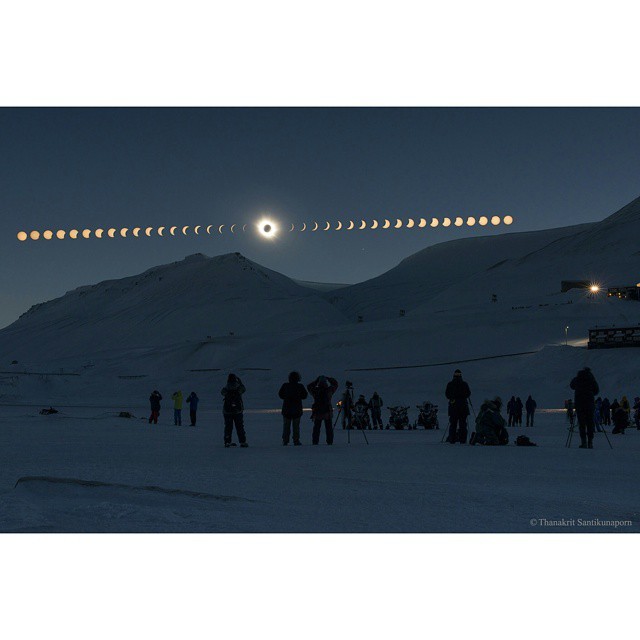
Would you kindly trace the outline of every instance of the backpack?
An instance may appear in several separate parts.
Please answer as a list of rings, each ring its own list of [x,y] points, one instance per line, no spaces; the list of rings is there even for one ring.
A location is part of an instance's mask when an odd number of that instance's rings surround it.
[[[538,446],[530,440],[527,436],[523,435],[519,435],[516,439],[515,443],[517,447],[518,446]]]

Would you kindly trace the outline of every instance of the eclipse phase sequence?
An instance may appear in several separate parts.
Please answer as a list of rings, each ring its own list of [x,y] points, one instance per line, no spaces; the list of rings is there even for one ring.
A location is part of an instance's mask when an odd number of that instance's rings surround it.
[[[348,222],[340,220],[333,227],[330,221],[314,221],[310,223],[304,222],[299,225],[292,223],[289,232],[304,232],[355,231],[370,230],[423,229],[429,226],[433,228],[440,226],[447,228],[453,226],[483,227],[488,225],[497,226],[503,224],[507,226],[513,224],[514,218],[510,215],[501,216],[495,215],[490,216],[482,215],[477,218],[473,216],[460,216],[439,218],[433,217],[429,221],[425,218],[392,219],[372,220],[369,224],[364,218],[358,222],[350,219]],[[207,235],[214,235],[215,224],[208,225],[182,226],[177,225],[154,227],[136,227],[108,228],[106,235],[110,238],[114,238],[118,235],[123,238],[141,238],[141,232],[144,228],[144,236],[151,237],[155,229],[157,235],[163,237],[173,237],[180,236],[180,229],[183,236],[188,236],[191,229],[195,235],[200,235],[200,229],[204,228]],[[105,230],[101,228],[93,230],[87,228],[80,232],[76,229],[66,230],[60,229],[55,232],[49,229],[42,232],[35,230],[28,232],[20,230],[15,237],[21,242],[43,239],[50,240],[54,238],[61,240],[67,238],[76,239],[105,238]],[[272,240],[278,237],[280,226],[276,221],[270,218],[263,218],[254,224],[258,234],[262,238]],[[226,226],[232,235],[239,231],[246,232],[248,224],[233,223],[229,225],[221,224],[217,226],[218,234],[223,235]],[[169,235],[164,234],[168,228]]]

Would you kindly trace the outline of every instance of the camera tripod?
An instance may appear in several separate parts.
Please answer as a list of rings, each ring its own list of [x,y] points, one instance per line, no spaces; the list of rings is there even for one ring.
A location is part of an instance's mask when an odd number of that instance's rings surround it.
[[[334,423],[334,430],[342,411],[343,407],[341,404],[336,418],[336,419]],[[367,445],[369,445],[369,442],[365,432],[363,429],[358,429],[362,434],[365,440]],[[347,430],[348,440],[348,444],[350,444],[350,433],[352,429],[352,425],[349,425],[346,430]]]
[[[575,413],[571,413],[569,416],[570,426],[568,431],[567,438],[565,443],[565,447],[570,448],[576,424]],[[602,433],[604,433],[606,439],[611,449],[613,449],[611,442],[603,425],[600,425]],[[594,427],[594,436],[596,431]]]

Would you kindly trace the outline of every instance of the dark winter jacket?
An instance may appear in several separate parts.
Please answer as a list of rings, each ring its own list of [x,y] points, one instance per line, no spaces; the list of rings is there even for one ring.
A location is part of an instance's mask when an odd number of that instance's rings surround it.
[[[606,397],[602,402],[602,415],[608,417],[610,416],[610,412],[611,408],[610,401]]]
[[[523,404],[520,398],[517,398],[516,401],[515,406],[514,413],[516,417],[520,418],[522,417],[523,409]]]
[[[162,398],[161,394],[155,392],[153,393],[152,393],[149,399],[150,403],[150,407],[152,411],[159,411],[161,407],[160,400],[161,402]]]
[[[515,414],[516,406],[516,401],[515,396],[511,396],[513,397],[508,401],[506,409],[508,415]]]
[[[454,417],[465,417],[469,415],[469,410],[467,401],[470,397],[471,393],[468,384],[460,377],[454,377],[447,385],[445,392],[445,396],[449,400],[448,409],[448,415]]]
[[[368,411],[369,407],[369,404],[365,399],[361,398],[355,403],[355,407],[360,407],[361,409],[360,410]]]
[[[482,405],[476,419],[476,441],[480,444],[491,445],[508,444],[508,434],[505,428],[506,423],[504,419],[500,414],[499,406],[492,401],[485,401]]]
[[[530,395],[525,404],[526,409],[527,413],[533,413],[537,406],[537,404]]]
[[[227,415],[232,415],[241,414],[243,411],[243,403],[242,396],[245,392],[246,388],[238,378],[234,380],[228,381],[227,385],[221,389],[221,393],[224,397],[223,409],[223,413]]]
[[[199,400],[199,399],[197,395],[198,394],[192,393],[187,397],[187,403],[188,401],[190,407],[190,411],[197,411]]]
[[[595,409],[595,397],[599,392],[599,386],[594,376],[589,368],[584,368],[578,372],[575,378],[571,381],[570,386],[575,392],[575,408],[577,412],[588,411],[593,413]]]
[[[328,376],[327,381],[327,385],[321,385],[318,378],[306,386],[314,400],[312,407],[312,418],[315,420],[330,419],[333,413],[332,400],[332,396],[338,388],[338,381]]]
[[[279,391],[279,397],[283,400],[282,409],[282,414],[285,418],[290,419],[300,418],[303,414],[303,408],[302,401],[308,397],[308,393],[303,384],[299,382],[287,382],[282,385]]]
[[[383,401],[381,397],[377,394],[374,393],[369,402],[369,407],[372,409],[380,409],[383,405]]]
[[[618,407],[615,411],[612,412],[612,419],[615,426],[615,432],[624,431],[629,425],[629,415],[622,407]]]

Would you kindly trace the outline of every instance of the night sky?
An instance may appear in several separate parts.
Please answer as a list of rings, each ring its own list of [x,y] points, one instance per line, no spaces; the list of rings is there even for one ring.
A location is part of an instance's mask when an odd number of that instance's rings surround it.
[[[237,251],[263,265],[298,279],[343,283],[359,282],[382,273],[410,254],[437,242],[481,233],[478,228],[415,229],[314,233],[285,233],[275,241],[260,240],[254,233],[140,238],[16,241],[18,231],[174,225],[252,223],[267,213],[283,224],[330,220],[509,214],[517,219],[509,231],[533,230],[602,219],[640,194],[640,109],[7,109],[0,109],[0,256],[2,261],[0,327],[13,321],[32,304],[57,297],[78,286],[128,275],[199,252],[210,256]]]

